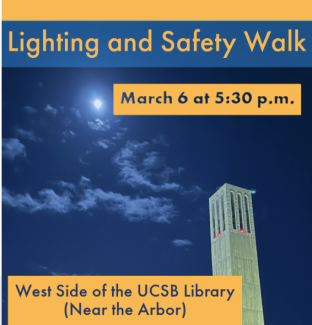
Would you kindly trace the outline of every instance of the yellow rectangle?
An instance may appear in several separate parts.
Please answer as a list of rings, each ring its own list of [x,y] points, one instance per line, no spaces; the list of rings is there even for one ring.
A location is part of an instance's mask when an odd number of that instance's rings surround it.
[[[112,1],[92,0],[86,1],[40,0],[2,0],[3,15],[2,20],[38,20],[42,21],[47,20],[88,20],[93,21],[98,20],[115,21],[113,20],[136,21],[181,21],[185,20],[190,21],[226,21],[224,20],[237,21],[242,20],[249,21],[256,20],[260,21],[277,20],[312,20],[312,6],[310,0],[298,0],[295,2],[286,2],[283,0],[277,0],[273,1],[267,0],[252,2],[246,0],[234,1],[230,0],[216,1],[196,0],[184,2],[160,0],[147,2],[144,0],[136,0],[130,1],[126,0]]]
[[[114,114],[117,115],[301,115],[301,84],[114,84]]]
[[[54,325],[105,324],[116,325],[127,324],[144,325],[148,324],[155,325],[170,325],[181,324],[190,325],[197,324],[242,325],[242,277],[236,276],[126,276],[10,276],[8,283],[8,313],[9,325],[31,324],[36,325]],[[120,290],[117,298],[116,296],[117,283]],[[120,309],[117,316],[117,302]],[[116,288],[113,297],[112,287]]]

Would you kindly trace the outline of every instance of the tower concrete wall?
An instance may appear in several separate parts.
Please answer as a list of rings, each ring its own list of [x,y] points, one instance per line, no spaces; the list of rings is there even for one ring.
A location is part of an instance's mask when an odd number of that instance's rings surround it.
[[[209,201],[211,234],[211,241],[212,259],[213,275],[218,276],[242,276],[242,287],[243,293],[242,297],[243,317],[243,325],[264,325],[258,263],[252,203],[251,192],[245,189],[228,184],[224,184],[215,194],[210,197]]]

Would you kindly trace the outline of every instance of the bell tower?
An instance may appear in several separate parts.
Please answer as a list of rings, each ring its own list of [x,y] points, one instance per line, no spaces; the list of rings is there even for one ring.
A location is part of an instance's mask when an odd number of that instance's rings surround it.
[[[251,191],[228,184],[224,184],[209,198],[212,259],[213,275],[218,276],[242,276],[242,291],[243,295],[242,307],[243,325],[264,325],[260,284],[256,243]]]

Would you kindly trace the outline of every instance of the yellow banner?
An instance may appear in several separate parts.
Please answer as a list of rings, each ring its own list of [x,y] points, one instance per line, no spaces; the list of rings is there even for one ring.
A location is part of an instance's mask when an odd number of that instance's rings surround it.
[[[170,325],[179,324],[192,325],[197,324],[242,325],[242,277],[210,276],[58,276],[9,276],[9,325],[31,324],[36,325],[48,325],[111,324],[160,325]]]
[[[298,0],[294,2],[279,0],[274,1],[266,0],[256,2],[248,0],[232,1],[233,0],[213,1],[200,0],[190,1],[168,1],[164,0],[152,1],[147,2],[143,0],[104,1],[100,0],[78,1],[48,0],[50,1],[34,0],[2,0],[3,15],[2,20],[66,20],[92,20],[90,21],[101,20],[112,21],[116,20],[133,21],[137,20],[144,21],[150,20],[171,21],[195,20],[212,21],[229,20],[234,21],[243,20],[247,21],[254,20],[312,20],[312,5],[310,0]]]
[[[114,84],[114,114],[117,115],[301,115],[301,84]]]

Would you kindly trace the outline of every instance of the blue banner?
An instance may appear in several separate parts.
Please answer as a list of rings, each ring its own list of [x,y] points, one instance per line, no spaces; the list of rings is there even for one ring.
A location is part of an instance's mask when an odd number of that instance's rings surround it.
[[[176,22],[168,21],[144,22],[70,21],[24,21],[3,21],[3,67],[312,67],[312,23],[308,21],[298,22],[285,21],[281,22],[223,21]]]

